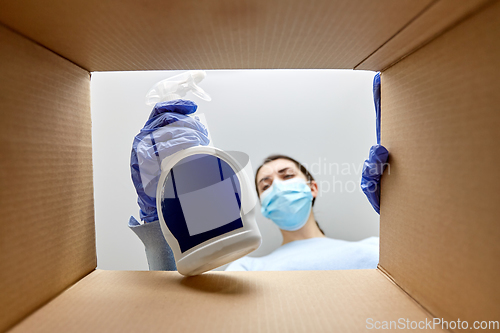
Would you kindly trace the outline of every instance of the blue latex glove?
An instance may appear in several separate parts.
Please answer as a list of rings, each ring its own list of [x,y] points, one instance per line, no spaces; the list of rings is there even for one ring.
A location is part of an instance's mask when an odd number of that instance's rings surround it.
[[[389,154],[386,148],[380,145],[375,145],[370,148],[369,157],[364,163],[361,182],[361,187],[371,204],[377,213],[380,214],[380,179],[387,164],[386,164]]]
[[[373,91],[376,115],[376,127],[377,145],[375,145],[370,148],[369,157],[364,163],[361,182],[361,187],[366,196],[377,213],[380,214],[380,179],[387,164],[389,153],[387,149],[380,144],[380,101],[381,97],[380,88],[380,73],[377,73],[374,78],[373,87]]]
[[[134,139],[131,157],[131,171],[132,179],[138,195],[138,202],[140,209],[140,219],[146,222],[152,222],[158,220],[156,205],[156,190],[161,171],[161,160],[183,149],[201,145],[205,146],[209,144],[208,133],[202,122],[186,115],[196,112],[197,106],[193,101],[179,99],[171,101],[157,103],[151,113],[148,120],[141,131]]]

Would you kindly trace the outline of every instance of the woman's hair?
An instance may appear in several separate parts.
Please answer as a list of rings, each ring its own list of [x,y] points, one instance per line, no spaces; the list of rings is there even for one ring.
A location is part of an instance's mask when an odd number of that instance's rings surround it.
[[[314,181],[314,178],[310,172],[301,164],[296,160],[290,157],[289,156],[276,154],[277,155],[271,155],[264,159],[263,163],[257,168],[255,175],[255,179],[254,179],[256,191],[258,192],[257,174],[262,167],[263,166],[268,163],[275,160],[280,159],[285,159],[290,161],[293,162],[304,175],[307,179],[309,181]],[[323,230],[320,227],[317,221],[316,222],[318,227],[320,231],[324,234]],[[313,198],[312,202],[312,206],[314,206],[315,200],[317,198]]]

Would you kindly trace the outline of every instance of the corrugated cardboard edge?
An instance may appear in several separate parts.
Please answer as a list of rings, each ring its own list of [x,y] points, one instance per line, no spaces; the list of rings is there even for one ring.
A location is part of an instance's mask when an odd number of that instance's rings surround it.
[[[35,40],[16,30],[0,21],[0,28],[4,28],[11,31],[12,32],[35,44],[53,54],[58,56],[59,57],[88,72],[90,79],[91,73],[88,69],[87,69],[74,62],[68,58],[58,53]]]
[[[51,303],[63,295],[67,292],[76,287],[84,281],[93,274],[99,271],[98,269],[94,269],[81,277],[75,282],[59,292],[49,299],[48,299],[37,308],[33,310],[29,313],[26,316],[9,327],[6,332],[10,332],[15,329],[26,320],[38,312],[44,309],[47,305]]]
[[[405,289],[400,286],[386,269],[379,264],[378,263],[377,270],[377,271],[387,279],[397,288],[413,301],[420,309],[431,317],[436,319],[436,316],[427,309],[414,298]],[[450,332],[452,331],[450,330],[445,330]]]
[[[359,70],[369,70],[384,71],[448,31],[495,2],[495,0],[458,1],[448,0],[438,0],[428,5],[422,12],[360,63],[353,68]]]

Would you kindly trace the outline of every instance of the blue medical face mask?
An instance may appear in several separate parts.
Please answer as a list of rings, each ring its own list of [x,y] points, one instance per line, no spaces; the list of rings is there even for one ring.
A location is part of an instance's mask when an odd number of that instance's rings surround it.
[[[303,227],[307,221],[311,211],[313,198],[311,190],[304,179],[300,178],[293,178],[288,180],[282,181],[275,179],[272,185],[261,194],[261,213],[267,218],[271,219],[281,230],[294,231]]]

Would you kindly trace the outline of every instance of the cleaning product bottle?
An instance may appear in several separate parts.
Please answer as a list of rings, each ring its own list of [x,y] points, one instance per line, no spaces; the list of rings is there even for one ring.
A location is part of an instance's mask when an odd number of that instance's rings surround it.
[[[253,174],[249,157],[241,152],[226,152],[211,145],[190,147],[179,151],[162,159],[161,170],[156,193],[156,206],[162,232],[174,255],[178,272],[186,276],[197,275],[235,260],[257,249],[261,243],[261,235],[255,219],[255,210],[257,199],[251,180]],[[196,85],[207,75],[202,71],[190,71],[159,82],[148,93],[146,97],[147,103],[167,101],[185,96],[191,90],[196,96],[210,101],[209,95]],[[203,123],[204,117],[192,116]],[[209,130],[205,120],[204,125]]]

